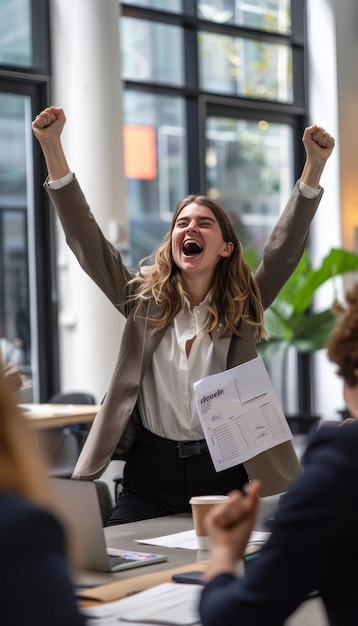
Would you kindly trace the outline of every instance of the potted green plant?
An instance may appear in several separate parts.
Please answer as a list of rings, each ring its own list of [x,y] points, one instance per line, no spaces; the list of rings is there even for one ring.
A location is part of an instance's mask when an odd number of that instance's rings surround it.
[[[308,251],[305,251],[296,269],[284,286],[271,306],[265,313],[265,324],[270,336],[269,341],[263,341],[258,344],[258,352],[268,366],[274,354],[282,349],[281,392],[283,408],[287,415],[287,389],[286,374],[288,366],[288,353],[291,346],[296,349],[302,375],[302,366],[306,368],[305,384],[299,379],[298,384],[298,416],[286,416],[293,432],[305,432],[320,418],[313,414],[311,403],[310,376],[310,354],[325,347],[326,342],[335,324],[334,303],[335,298],[333,290],[332,306],[324,310],[316,311],[313,307],[315,294],[320,286],[337,276],[358,270],[358,255],[342,248],[332,248],[318,268],[311,267]]]

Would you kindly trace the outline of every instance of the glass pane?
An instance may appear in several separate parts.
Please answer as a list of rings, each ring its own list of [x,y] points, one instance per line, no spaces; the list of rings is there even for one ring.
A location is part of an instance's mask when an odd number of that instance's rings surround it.
[[[30,346],[27,311],[28,307],[27,296],[28,292],[27,277],[27,243],[26,212],[12,209],[8,211],[1,209],[1,225],[2,257],[2,303],[3,307],[2,332],[2,339],[7,338],[7,343],[3,342],[5,359],[14,360],[13,356],[16,351],[20,355],[15,359],[20,361],[19,365],[24,365],[29,353]]]
[[[31,345],[30,322],[27,216],[26,152],[26,135],[28,131],[28,121],[26,115],[26,98],[22,96],[0,94],[0,144],[3,148],[0,152],[0,290],[0,332],[2,355],[4,359],[16,361],[21,370],[27,375],[31,375]]]
[[[276,32],[284,34],[289,34],[291,30],[291,15],[290,0],[197,0],[197,6],[198,16],[209,21],[220,23],[228,23],[240,26],[264,30],[270,32]]]
[[[0,64],[14,66],[29,67],[33,64],[32,57],[32,40],[30,0],[0,0]]]
[[[292,54],[289,46],[282,44],[275,44],[205,32],[200,32],[198,36],[200,85],[201,89],[205,91],[236,95],[244,97],[278,101],[288,103],[293,103]]]
[[[152,9],[163,10],[168,12],[177,13],[181,13],[183,10],[183,0],[125,0],[125,4],[137,6],[144,7]]]
[[[184,86],[183,56],[183,33],[180,27],[152,22],[140,19],[134,19],[127,17],[122,17],[120,21],[121,27],[121,51],[122,75],[124,79],[145,82],[163,83],[176,86]]]
[[[293,129],[285,124],[270,123],[265,120],[258,121],[240,120],[222,117],[208,117],[206,123],[206,171],[208,195],[218,200],[231,214],[244,246],[254,247],[260,253],[267,237],[288,199],[292,186],[293,158]]]
[[[129,262],[132,267],[136,267],[140,259],[152,253],[168,230],[172,214],[178,201],[186,192],[186,138],[185,107],[183,98],[141,93],[127,90],[124,99],[124,150],[129,218],[130,258]]]

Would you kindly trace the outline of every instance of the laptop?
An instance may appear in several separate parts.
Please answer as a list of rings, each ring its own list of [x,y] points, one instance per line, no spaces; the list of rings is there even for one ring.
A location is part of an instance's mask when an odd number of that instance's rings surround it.
[[[82,481],[73,479],[55,478],[48,478],[50,494],[55,512],[62,523],[67,534],[70,553],[75,569],[103,572],[113,572],[154,563],[167,561],[167,555],[107,548],[103,526],[96,484],[92,481]]]

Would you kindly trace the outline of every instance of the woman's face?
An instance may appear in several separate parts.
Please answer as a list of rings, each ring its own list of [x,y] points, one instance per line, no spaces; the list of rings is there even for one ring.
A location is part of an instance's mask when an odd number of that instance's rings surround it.
[[[224,241],[219,224],[213,212],[207,207],[197,204],[193,202],[182,209],[177,218],[172,231],[172,250],[174,261],[183,274],[189,275],[195,273],[200,273],[209,275],[213,273],[216,265],[220,257],[226,257],[230,255],[233,249],[233,243]]]

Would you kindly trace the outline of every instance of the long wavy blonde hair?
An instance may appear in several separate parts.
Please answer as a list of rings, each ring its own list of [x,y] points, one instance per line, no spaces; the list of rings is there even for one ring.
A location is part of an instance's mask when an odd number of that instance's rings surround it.
[[[152,325],[152,334],[164,328],[173,321],[177,314],[184,306],[186,293],[181,278],[181,273],[173,258],[172,245],[172,232],[179,214],[188,205],[192,203],[209,208],[214,215],[220,227],[224,241],[233,243],[233,250],[230,256],[220,258],[216,265],[211,292],[211,300],[204,332],[211,332],[221,324],[220,338],[230,332],[240,337],[240,324],[243,322],[252,327],[256,342],[267,337],[263,321],[263,309],[258,286],[251,270],[244,258],[242,245],[228,216],[221,206],[208,197],[201,195],[189,195],[178,202],[172,220],[170,229],[153,255],[145,258],[139,263],[137,276],[131,281],[135,287],[134,299],[137,303],[137,312],[144,302],[153,298],[161,309],[160,314],[149,320]]]

